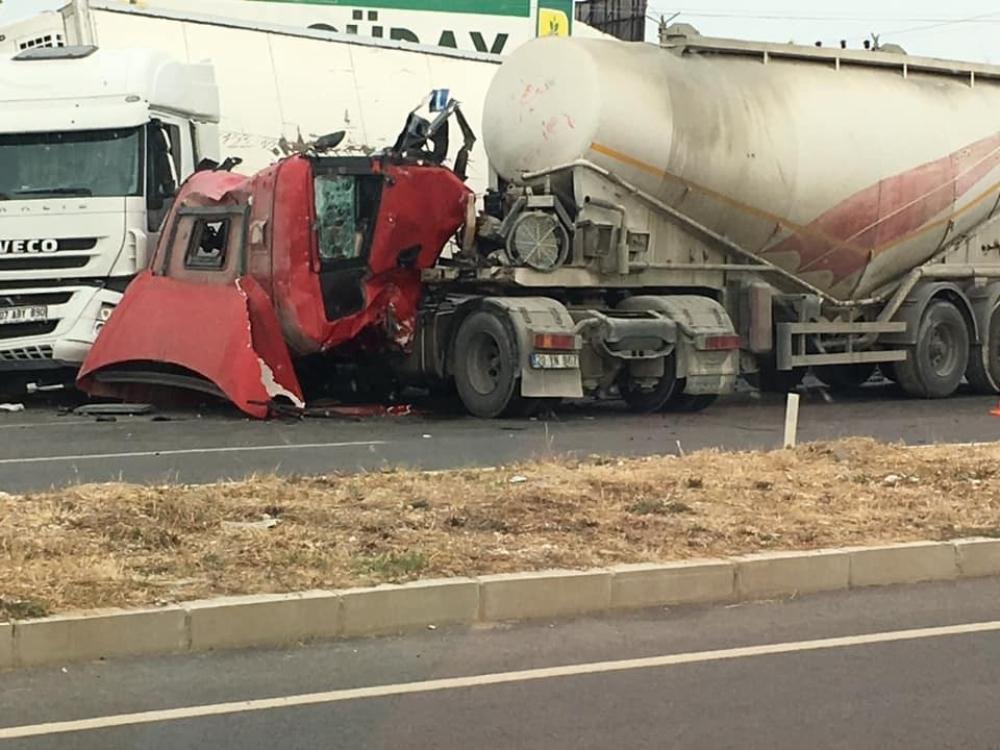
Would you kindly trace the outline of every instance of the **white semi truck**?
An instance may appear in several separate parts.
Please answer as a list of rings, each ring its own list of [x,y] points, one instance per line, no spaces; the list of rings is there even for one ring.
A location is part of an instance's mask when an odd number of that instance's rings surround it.
[[[212,66],[177,62],[161,51],[97,48],[93,46],[34,46],[0,61],[0,381],[8,386],[21,379],[14,373],[29,373],[33,380],[59,377],[59,370],[75,369],[84,358],[99,329],[110,316],[130,279],[145,265],[177,186],[204,159],[218,159],[219,99]]]

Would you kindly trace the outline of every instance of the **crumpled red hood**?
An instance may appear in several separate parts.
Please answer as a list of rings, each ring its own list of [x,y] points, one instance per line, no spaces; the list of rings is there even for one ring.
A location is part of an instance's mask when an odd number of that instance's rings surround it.
[[[225,396],[246,414],[258,418],[267,418],[271,401],[281,398],[300,408],[305,403],[279,324],[265,291],[250,277],[243,276],[226,285],[198,284],[144,272],[137,276],[90,351],[78,375],[77,386],[91,395],[147,400],[155,389],[176,385],[177,376],[194,376],[207,382],[199,389]]]

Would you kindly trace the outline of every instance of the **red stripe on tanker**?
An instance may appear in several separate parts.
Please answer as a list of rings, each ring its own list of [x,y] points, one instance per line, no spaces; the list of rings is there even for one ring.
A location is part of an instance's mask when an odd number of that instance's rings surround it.
[[[962,198],[1000,166],[1000,132],[945,157],[883,180],[852,196],[808,225],[808,231],[785,240],[763,253],[796,252],[800,258],[799,272],[823,270],[830,271],[836,283],[848,278],[864,269],[871,255],[885,251],[949,209],[954,209]]]

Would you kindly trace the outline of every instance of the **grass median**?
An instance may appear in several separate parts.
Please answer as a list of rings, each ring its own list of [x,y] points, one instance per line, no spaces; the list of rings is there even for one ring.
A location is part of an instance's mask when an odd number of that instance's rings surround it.
[[[436,473],[396,470],[360,474],[286,478],[266,477],[207,485],[85,485],[41,493],[0,496],[0,620],[98,608],[154,605],[221,595],[325,589],[427,578],[725,556],[774,549],[789,550],[975,536],[1000,536],[1000,444],[970,447],[944,446],[915,449],[851,439],[774,452],[723,453],[708,451],[677,458],[546,460],[493,470],[460,470]]]

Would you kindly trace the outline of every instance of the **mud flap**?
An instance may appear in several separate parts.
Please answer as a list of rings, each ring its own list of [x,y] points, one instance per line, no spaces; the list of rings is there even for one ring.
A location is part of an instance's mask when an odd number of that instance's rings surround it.
[[[301,409],[305,404],[279,324],[265,291],[249,276],[224,285],[194,283],[151,274],[147,270],[132,282],[122,301],[97,338],[78,375],[77,386],[91,395],[162,402],[164,389],[188,389],[222,395],[249,416],[266,419],[270,403],[280,398]]]

